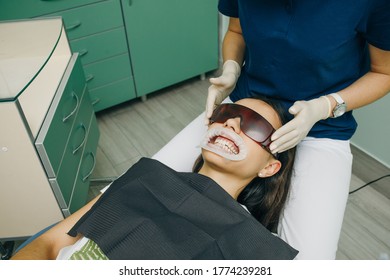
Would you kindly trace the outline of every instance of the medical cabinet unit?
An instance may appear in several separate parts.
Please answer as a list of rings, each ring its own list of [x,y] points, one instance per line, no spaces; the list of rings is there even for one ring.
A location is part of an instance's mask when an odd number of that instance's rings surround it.
[[[88,91],[82,66],[78,54],[71,51],[61,17],[53,18],[0,22],[0,241],[27,237],[73,213],[87,202],[89,186],[89,178],[94,168],[96,160],[95,156],[99,137],[99,132],[95,115]]]

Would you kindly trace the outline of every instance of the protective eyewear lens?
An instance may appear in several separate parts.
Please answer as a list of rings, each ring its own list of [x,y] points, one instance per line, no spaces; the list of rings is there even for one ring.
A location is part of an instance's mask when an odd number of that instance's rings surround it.
[[[210,119],[211,123],[225,123],[228,119],[233,118],[240,117],[240,128],[246,135],[265,149],[270,153],[277,159],[277,154],[272,154],[268,146],[271,144],[271,136],[275,130],[272,126],[266,119],[256,112],[249,108],[241,105],[235,104],[221,104],[214,110],[212,115]]]

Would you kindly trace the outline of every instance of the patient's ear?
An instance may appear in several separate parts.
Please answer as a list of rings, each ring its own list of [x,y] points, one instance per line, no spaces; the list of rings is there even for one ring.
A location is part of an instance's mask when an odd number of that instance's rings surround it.
[[[263,169],[259,171],[258,176],[262,178],[264,178],[272,176],[278,172],[280,170],[281,166],[281,162],[278,160],[273,160],[269,162]]]

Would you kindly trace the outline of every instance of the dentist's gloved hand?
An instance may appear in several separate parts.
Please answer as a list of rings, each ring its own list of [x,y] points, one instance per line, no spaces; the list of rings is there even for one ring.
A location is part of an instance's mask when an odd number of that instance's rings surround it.
[[[232,60],[227,60],[223,65],[223,70],[221,76],[214,78],[210,78],[211,85],[208,90],[208,95],[206,103],[205,122],[207,124],[209,123],[209,119],[211,116],[216,106],[220,105],[223,100],[232,92],[240,75],[241,71],[241,67],[236,61]]]
[[[328,98],[324,96],[308,101],[297,101],[289,108],[289,112],[294,115],[293,119],[274,132],[271,139],[273,141],[270,147],[272,153],[280,153],[296,146],[301,140],[305,138],[315,123],[322,119],[326,119],[330,116],[331,110],[331,104]]]

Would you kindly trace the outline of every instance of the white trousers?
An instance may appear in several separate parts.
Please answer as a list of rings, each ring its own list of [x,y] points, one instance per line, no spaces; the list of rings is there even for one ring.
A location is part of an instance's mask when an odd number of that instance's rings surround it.
[[[289,244],[300,252],[295,259],[335,259],[340,234],[349,190],[352,168],[352,157],[349,141],[313,138],[307,137],[297,147],[297,151],[290,195],[279,225],[278,235]]]
[[[279,225],[278,235],[284,240],[299,251],[297,259],[335,259],[349,188],[351,175],[352,159],[349,142],[336,140],[312,138],[307,137],[298,145],[290,196]],[[192,165],[201,152],[199,144],[207,129],[204,123],[204,115],[201,114],[180,132],[166,145],[152,157],[179,171],[187,172],[192,170]]]

